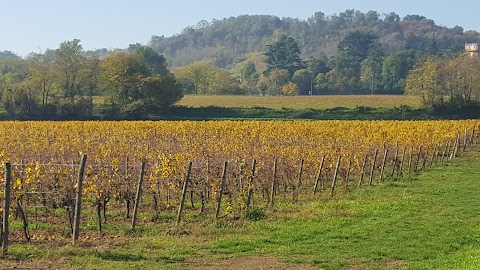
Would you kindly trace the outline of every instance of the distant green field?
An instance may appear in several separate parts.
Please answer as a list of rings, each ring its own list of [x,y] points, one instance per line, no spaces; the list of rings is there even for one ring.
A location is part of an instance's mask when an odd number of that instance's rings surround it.
[[[413,96],[387,95],[339,95],[317,96],[239,96],[217,95],[187,95],[177,104],[190,107],[201,107],[214,106],[231,108],[229,107],[261,107],[277,109],[281,108],[302,109],[310,108],[313,109],[325,109],[339,107],[353,108],[362,106],[365,107],[381,107],[388,108],[397,107],[403,105],[407,105],[414,108],[420,107],[421,103],[419,97]]]

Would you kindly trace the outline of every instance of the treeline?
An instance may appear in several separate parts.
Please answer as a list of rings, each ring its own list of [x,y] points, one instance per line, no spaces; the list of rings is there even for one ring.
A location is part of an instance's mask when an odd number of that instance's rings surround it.
[[[228,70],[205,61],[197,62],[175,69],[174,72],[182,86],[184,93],[197,94],[236,94],[267,95],[271,96],[280,95],[358,94],[403,94],[405,89],[405,81],[412,67],[430,57],[451,57],[463,53],[463,48],[456,51],[442,52],[438,47],[436,40],[433,36],[424,48],[416,50],[410,49],[399,50],[386,55],[380,40],[375,35],[365,32],[356,31],[348,34],[337,45],[337,55],[329,57],[323,53],[316,57],[312,56],[302,59],[300,46],[294,38],[286,35],[280,35],[274,38],[278,41],[266,45],[259,61],[248,60],[239,64],[234,68]]]
[[[15,119],[87,119],[102,118],[115,119],[142,118],[149,114],[159,114],[166,110],[182,97],[182,91],[173,74],[168,71],[165,58],[148,47],[137,46],[128,50],[112,52],[100,60],[97,54],[85,52],[77,38],[60,44],[59,48],[41,53],[33,53],[24,59],[10,52],[6,51],[2,52],[0,58],[0,106],[4,110],[2,118]],[[94,101],[102,105],[94,107]]]
[[[197,61],[208,61],[219,67],[227,67],[243,61],[248,53],[264,51],[266,45],[275,42],[277,36],[284,34],[293,38],[298,42],[302,58],[317,57],[323,53],[329,57],[337,55],[338,51],[338,43],[350,33],[357,31],[369,33],[377,37],[386,55],[405,49],[415,50],[423,50],[427,47],[434,36],[439,52],[454,52],[462,49],[465,42],[480,42],[480,34],[475,31],[466,31],[460,26],[449,28],[438,25],[432,20],[420,15],[408,15],[401,19],[397,13],[381,14],[375,11],[363,12],[356,10],[347,10],[343,12],[329,16],[321,12],[317,12],[306,20],[279,17],[267,15],[244,15],[217,20],[199,22],[197,25],[185,28],[180,34],[171,37],[157,36],[152,37],[149,44],[157,53],[165,55],[170,67],[178,67],[187,65]]]
[[[365,13],[353,10],[348,10],[338,15],[327,16],[319,11],[305,21],[297,19],[281,18],[273,16],[251,16],[247,15],[209,22],[201,21],[196,26],[186,28],[181,34],[168,38],[153,36],[149,45],[164,56],[174,68],[174,72],[181,82],[185,93],[204,94],[298,95],[321,94],[403,94],[405,90],[405,80],[411,68],[416,64],[431,56],[450,57],[463,53],[465,42],[480,42],[480,34],[475,31],[465,31],[459,26],[449,28],[436,25],[434,21],[418,15],[408,15],[401,19],[396,13],[382,14],[372,11]]]
[[[480,107],[480,56],[476,53],[466,53],[453,57],[445,57],[435,56],[429,57],[418,63],[410,72],[406,80],[406,94],[411,95],[417,95],[421,97],[424,106],[433,109],[439,113],[445,115],[461,112],[466,113],[472,117],[477,118]]]

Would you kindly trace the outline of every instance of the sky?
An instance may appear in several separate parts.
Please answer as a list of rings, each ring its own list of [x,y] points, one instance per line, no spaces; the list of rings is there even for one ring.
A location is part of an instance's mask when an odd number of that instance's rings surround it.
[[[180,33],[184,28],[195,25],[202,20],[221,19],[245,14],[254,15],[272,15],[303,19],[311,17],[315,12],[320,11],[328,15],[338,14],[348,9],[353,9],[365,12],[372,10],[382,13],[394,12],[403,17],[409,14],[421,15],[433,20],[439,25],[450,27],[458,25],[467,30],[475,30],[480,32],[480,2],[468,1],[473,3],[461,5],[462,1],[428,0],[404,0],[400,1],[382,0],[330,0],[326,1],[304,0],[236,0],[136,0],[132,1],[120,0],[113,1],[107,0],[0,0],[0,51],[7,50],[12,51],[21,56],[25,56],[32,52],[43,52],[47,49],[56,49],[62,41],[80,39],[84,49],[89,50],[105,48],[125,48],[134,43],[146,44],[152,35],[168,37]]]

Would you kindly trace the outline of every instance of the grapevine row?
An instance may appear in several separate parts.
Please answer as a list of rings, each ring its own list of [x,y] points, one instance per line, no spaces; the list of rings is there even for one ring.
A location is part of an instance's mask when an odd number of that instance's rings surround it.
[[[13,170],[13,205],[46,209],[39,215],[47,218],[58,209],[65,209],[65,220],[56,221],[72,232],[76,180],[79,168],[78,161],[81,154],[88,154],[83,187],[84,200],[98,215],[98,225],[108,222],[107,207],[120,209],[121,214],[111,215],[114,219],[131,218],[141,163],[145,162],[142,204],[153,213],[151,221],[157,221],[165,212],[174,212],[181,198],[192,208],[201,213],[217,216],[221,206],[223,215],[242,216],[250,204],[275,206],[276,201],[293,202],[315,199],[314,193],[334,195],[335,189],[341,186],[347,189],[355,186],[372,185],[385,179],[423,170],[453,157],[478,141],[478,121],[427,121],[409,122],[387,121],[292,121],[288,122],[266,121],[176,122],[0,122],[0,173],[4,173],[4,162],[11,162]],[[187,170],[190,182],[188,189],[182,192]],[[217,203],[223,194],[224,202],[218,207]],[[186,169],[188,162],[192,163],[191,171]],[[0,201],[5,197],[1,190]]]

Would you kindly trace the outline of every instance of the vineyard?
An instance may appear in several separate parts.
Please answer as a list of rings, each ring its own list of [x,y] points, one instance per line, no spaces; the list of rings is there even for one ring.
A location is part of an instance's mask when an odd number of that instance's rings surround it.
[[[133,228],[137,225],[147,226],[159,223],[174,224],[225,219],[239,220],[261,218],[263,208],[272,208],[281,203],[296,203],[333,197],[349,189],[375,185],[383,181],[400,179],[406,175],[419,172],[456,156],[478,142],[480,122],[475,120],[457,121],[424,121],[412,122],[390,121],[262,121],[176,122],[0,122],[0,174],[11,176],[11,210],[10,219],[19,223],[10,230],[13,241],[27,241],[75,234],[75,214],[79,183],[83,211],[80,230],[104,230],[108,224],[121,224]],[[2,215],[7,211],[3,207],[7,197],[2,187],[0,195]],[[1,178],[0,183],[3,187],[7,178]]]

